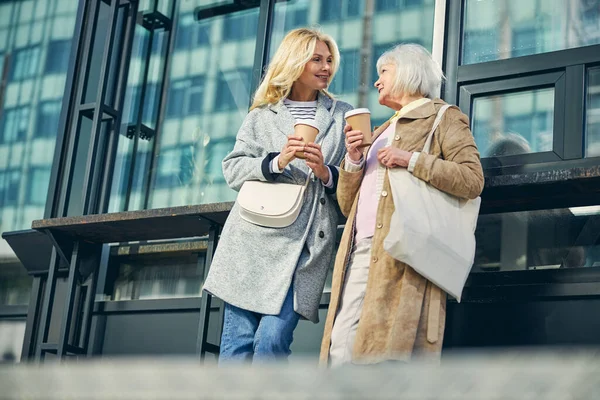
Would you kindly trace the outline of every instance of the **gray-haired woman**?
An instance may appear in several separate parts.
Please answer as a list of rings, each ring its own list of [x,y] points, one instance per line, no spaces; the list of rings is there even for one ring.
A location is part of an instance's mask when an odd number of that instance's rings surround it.
[[[373,143],[364,154],[359,148],[363,140],[363,133],[347,125],[345,129],[347,154],[341,168],[337,191],[337,198],[343,214],[348,216],[335,263],[330,304],[321,350],[321,361],[334,366],[347,363],[367,364],[390,360],[408,361],[416,355],[424,355],[438,359],[441,351],[445,322],[446,294],[408,265],[396,260],[384,251],[383,242],[388,233],[394,207],[387,170],[391,168],[406,168],[415,176],[442,191],[461,198],[476,198],[483,189],[484,180],[479,154],[469,127],[468,119],[456,106],[448,109],[435,133],[429,154],[420,152],[432,127],[438,111],[446,103],[434,97],[439,89],[444,74],[424,48],[417,44],[398,45],[382,55],[377,64],[379,78],[375,83],[379,96],[379,102],[396,112],[390,119],[373,133]]]

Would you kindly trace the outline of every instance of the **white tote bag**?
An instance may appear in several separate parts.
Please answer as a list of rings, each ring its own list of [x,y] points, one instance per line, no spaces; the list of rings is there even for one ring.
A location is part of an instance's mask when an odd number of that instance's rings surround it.
[[[388,172],[395,210],[391,218],[390,230],[384,241],[384,249],[394,258],[405,263],[460,302],[462,291],[474,261],[475,247],[475,231],[481,199],[465,200],[445,193],[414,176],[404,168],[391,168]],[[422,152],[429,153],[434,132],[449,104],[440,109]]]

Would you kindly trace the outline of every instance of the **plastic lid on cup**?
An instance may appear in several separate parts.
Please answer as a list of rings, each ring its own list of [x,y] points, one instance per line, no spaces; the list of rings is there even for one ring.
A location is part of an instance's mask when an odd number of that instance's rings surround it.
[[[351,110],[347,112],[346,111],[344,118],[346,119],[355,115],[364,114],[370,114],[370,110],[367,108],[358,108],[356,109]]]
[[[314,128],[318,130],[318,127],[315,120],[300,120],[296,122],[295,121],[294,127],[296,127],[298,125],[306,125]]]

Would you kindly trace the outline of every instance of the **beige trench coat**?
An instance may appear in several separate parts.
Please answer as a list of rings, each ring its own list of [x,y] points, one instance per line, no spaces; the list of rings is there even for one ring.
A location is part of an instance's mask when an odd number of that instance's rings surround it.
[[[373,237],[369,275],[352,356],[353,363],[366,364],[390,360],[408,361],[415,355],[438,357],[441,352],[445,323],[446,295],[441,290],[414,271],[411,267],[394,259],[383,250],[383,241],[388,233],[390,220],[395,208],[391,194],[388,176],[386,172],[376,217],[378,225]],[[434,136],[430,154],[420,153],[412,174],[445,192],[463,198],[473,199],[480,195],[485,184],[479,154],[469,127],[468,118],[454,105],[446,111]],[[353,240],[358,196],[364,170],[353,173],[347,172],[341,167],[337,191],[337,196],[340,207],[347,220],[335,261],[330,302],[321,349],[320,361],[325,365],[328,361],[332,327],[340,302],[346,270]],[[408,151],[421,151],[435,119],[438,109],[446,103],[438,98],[408,112],[398,120],[392,146]],[[375,136],[381,134],[390,123],[386,123],[374,132]]]

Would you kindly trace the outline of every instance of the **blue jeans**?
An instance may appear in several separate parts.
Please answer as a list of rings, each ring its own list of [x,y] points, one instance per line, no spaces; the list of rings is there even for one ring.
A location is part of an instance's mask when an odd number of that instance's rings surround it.
[[[267,315],[241,309],[225,302],[223,330],[221,338],[219,364],[234,362],[254,362],[284,360],[291,354],[290,347],[293,340],[293,332],[297,325],[300,317],[294,310],[293,301],[293,290],[291,286],[285,298],[281,311],[278,315]]]

